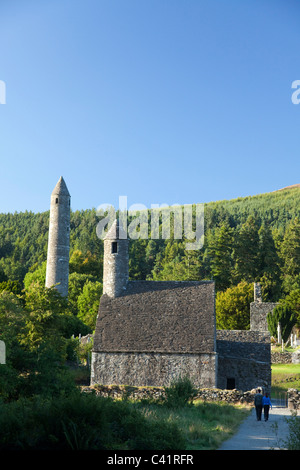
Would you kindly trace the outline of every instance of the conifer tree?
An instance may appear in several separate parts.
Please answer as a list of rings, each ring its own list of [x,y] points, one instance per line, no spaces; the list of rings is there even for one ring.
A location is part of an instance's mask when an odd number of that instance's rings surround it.
[[[296,217],[287,227],[281,247],[281,255],[283,259],[283,275],[294,276],[300,274],[300,220]]]
[[[259,229],[257,221],[253,216],[249,216],[246,222],[241,227],[238,232],[236,239],[236,243],[234,252],[235,262],[235,276],[237,281],[254,282],[259,276],[259,236],[258,231]]]
[[[282,338],[284,342],[287,342],[293,327],[296,322],[296,315],[290,306],[283,304],[276,306],[273,312],[269,313],[267,317],[269,330],[272,336],[277,337],[277,331],[278,323],[280,323],[281,333]]]
[[[224,222],[221,226],[217,228],[214,235],[211,239],[208,249],[210,260],[211,273],[216,283],[217,290],[223,290],[227,288],[231,285],[233,262],[232,256],[233,242],[233,229],[229,226],[228,222]]]
[[[263,223],[260,228],[258,233],[259,235],[259,279],[263,287],[263,293],[266,300],[271,301],[275,301],[280,297],[281,280],[280,259],[277,252],[271,229],[267,224]]]

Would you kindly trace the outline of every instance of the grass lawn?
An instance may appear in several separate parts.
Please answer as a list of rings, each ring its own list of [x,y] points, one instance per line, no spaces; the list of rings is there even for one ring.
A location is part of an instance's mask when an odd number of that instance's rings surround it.
[[[272,395],[285,392],[290,388],[295,388],[299,390],[300,388],[300,364],[272,364]]]
[[[242,421],[249,415],[251,408],[244,406],[230,405],[223,402],[217,403],[209,403],[201,401],[197,401],[194,405],[181,408],[174,409],[159,405],[151,404],[143,404],[141,405],[146,416],[150,419],[164,419],[170,422],[175,422],[184,435],[187,443],[187,450],[214,450],[220,447],[221,443],[233,435],[237,430]]]

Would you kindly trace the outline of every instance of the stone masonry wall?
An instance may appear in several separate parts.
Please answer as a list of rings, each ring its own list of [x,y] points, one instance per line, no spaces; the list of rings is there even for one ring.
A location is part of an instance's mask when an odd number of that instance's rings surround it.
[[[106,352],[98,353],[92,352],[91,385],[98,384],[105,385],[116,384],[116,385],[145,386],[168,386],[171,381],[181,376],[188,375],[197,388],[214,388],[216,381],[216,364],[217,356],[214,354],[189,354],[145,353],[129,353]]]
[[[120,399],[126,397],[136,400],[148,399],[159,400],[165,398],[165,392],[163,387],[144,387],[124,386],[113,385],[109,386],[101,385],[93,385],[91,386],[84,386],[81,390],[86,393],[94,393],[99,396],[108,397],[115,399]],[[256,390],[255,389],[243,392],[235,389],[233,390],[227,390],[212,388],[198,389],[195,400],[199,399],[210,402],[220,402],[222,401],[231,404],[244,404],[253,405]],[[288,389],[288,408],[291,410],[300,410],[300,391],[293,389]]]
[[[224,358],[219,356],[218,365],[218,378],[217,387],[221,389],[226,389],[228,386],[228,379],[234,379],[234,387],[239,390],[246,391],[254,388],[261,387],[270,393],[271,379],[271,370],[270,365],[271,364],[238,358],[230,358],[228,357]]]
[[[268,331],[267,314],[273,310],[278,304],[270,302],[252,302],[250,305],[250,329],[258,331]]]
[[[300,391],[299,391],[295,389],[288,389],[288,408],[292,410],[300,410]]]
[[[263,387],[266,391],[270,391],[271,381],[271,371],[270,338],[269,333],[256,331],[244,330],[217,330],[218,375],[217,387],[221,389],[228,389],[228,380],[234,381],[234,387],[240,390],[245,391],[253,389],[257,387]]]
[[[276,351],[278,352],[271,352],[271,362],[274,363],[280,363],[287,364],[292,363],[292,353],[288,352],[282,352]]]
[[[232,356],[245,359],[251,359],[262,362],[270,362],[270,334],[267,332],[263,332],[247,330],[217,330],[216,334],[217,340],[217,353],[223,356]]]
[[[98,385],[94,385],[87,387],[82,387],[82,392],[92,392],[99,396],[110,397],[114,399],[118,399],[126,397],[136,400],[148,399],[159,400],[165,398],[165,391],[163,387],[142,387],[111,385],[112,386]],[[214,388],[204,388],[202,389],[198,389],[195,400],[199,399],[210,402],[218,402],[223,401],[232,404],[242,403],[252,405],[254,400],[255,390],[247,391],[245,392],[237,390],[222,390]]]

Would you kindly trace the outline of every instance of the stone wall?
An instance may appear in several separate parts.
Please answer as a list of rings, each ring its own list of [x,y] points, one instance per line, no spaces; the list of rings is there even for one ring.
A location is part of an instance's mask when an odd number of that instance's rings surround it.
[[[288,389],[288,408],[292,410],[300,410],[300,391],[299,391],[295,389]]]
[[[217,330],[216,334],[217,342],[217,354],[224,356],[237,357],[247,359],[251,359],[262,362],[270,362],[270,334],[267,332],[263,332],[247,330]]]
[[[244,330],[217,330],[217,345],[218,361],[217,388],[222,389],[233,388],[244,391],[251,390],[258,387],[262,387],[265,391],[270,391],[271,383],[271,368],[270,337],[269,333],[256,331]]]
[[[278,363],[278,364],[280,363],[287,364],[292,363],[292,353],[288,352],[282,352],[279,351],[275,352],[271,352],[271,361],[273,364]]]
[[[207,388],[214,387],[216,382],[216,366],[217,358],[216,354],[171,354],[167,353],[107,352],[92,352],[91,385],[98,384],[106,385],[113,384],[120,385],[124,384],[132,386],[168,386],[171,381],[181,376],[188,375],[191,379],[197,388]]]
[[[273,309],[279,304],[270,302],[256,302],[258,301],[250,303],[250,329],[252,330],[264,332],[262,331],[268,331],[267,316],[268,313],[273,311]]]
[[[93,392],[97,395],[117,399],[128,397],[135,400],[150,399],[159,400],[165,397],[165,392],[163,387],[136,387],[112,385],[110,386],[98,385],[87,387],[83,387],[82,392]],[[195,400],[199,399],[210,402],[218,402],[223,401],[232,404],[239,404],[239,403],[252,405],[254,400],[255,390],[247,391],[245,392],[236,390],[223,390],[212,388],[203,388],[198,390]]]

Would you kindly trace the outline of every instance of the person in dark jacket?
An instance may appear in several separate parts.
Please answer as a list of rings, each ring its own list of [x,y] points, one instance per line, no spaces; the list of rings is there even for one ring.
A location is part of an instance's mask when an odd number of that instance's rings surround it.
[[[256,415],[257,421],[261,421],[262,409],[262,402],[263,396],[261,393],[261,389],[258,389],[257,392],[254,397],[254,403],[256,411]]]
[[[272,410],[272,405],[270,399],[268,395],[268,393],[266,393],[262,400],[262,404],[264,411],[264,420],[267,421],[268,421],[269,416],[269,412],[270,406]]]

